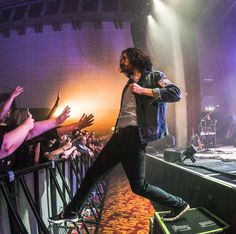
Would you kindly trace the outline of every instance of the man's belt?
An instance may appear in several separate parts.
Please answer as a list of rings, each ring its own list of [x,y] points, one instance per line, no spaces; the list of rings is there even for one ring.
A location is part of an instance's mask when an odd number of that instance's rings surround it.
[[[128,134],[134,132],[135,132],[139,129],[138,128],[137,126],[128,126],[124,128],[116,128],[115,133],[118,134]]]

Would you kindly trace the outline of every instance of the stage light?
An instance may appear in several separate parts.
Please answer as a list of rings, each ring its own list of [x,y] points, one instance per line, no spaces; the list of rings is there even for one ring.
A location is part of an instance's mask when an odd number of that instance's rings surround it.
[[[158,1],[160,0],[156,1],[153,1],[152,14],[155,21],[159,26],[162,32],[161,33],[161,34],[165,34],[167,37],[171,30],[172,31],[176,31],[178,27],[176,21],[176,13],[169,5],[162,1]]]
[[[193,163],[197,161],[196,160],[194,157],[194,154],[198,152],[197,148],[193,145],[189,145],[184,151],[177,148],[170,149],[166,149],[164,152],[164,160],[170,162],[175,163],[179,163],[183,162],[187,159],[190,159]]]
[[[164,3],[159,0],[154,0],[153,3],[153,8],[156,13],[160,13],[167,8]]]
[[[139,9],[140,7],[139,11],[141,16],[145,16],[145,17],[151,14],[152,8],[152,4],[150,0],[142,0],[141,2],[140,0]]]
[[[156,26],[155,25],[155,21],[152,15],[148,15],[148,23],[150,27]]]
[[[189,145],[183,153],[182,153],[181,157],[182,161],[185,161],[186,159],[190,159],[193,163],[197,161],[196,160],[194,157],[194,154],[199,151],[197,149],[194,145],[190,145],[190,147]]]

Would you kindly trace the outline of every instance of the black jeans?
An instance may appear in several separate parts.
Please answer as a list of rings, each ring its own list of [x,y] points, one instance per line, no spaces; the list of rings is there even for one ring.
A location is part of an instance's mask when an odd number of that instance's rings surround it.
[[[131,188],[133,192],[150,200],[165,206],[172,207],[176,207],[180,206],[185,202],[180,198],[168,193],[157,187],[150,185],[145,178],[145,149],[146,145],[141,144],[137,127],[133,127],[127,131],[119,133],[114,133],[111,138],[100,153],[97,158],[93,165],[89,168],[81,185],[77,192],[65,209],[66,212],[72,211],[79,210],[83,202],[89,194],[91,189],[97,180],[103,176],[119,163],[121,163],[128,178]]]

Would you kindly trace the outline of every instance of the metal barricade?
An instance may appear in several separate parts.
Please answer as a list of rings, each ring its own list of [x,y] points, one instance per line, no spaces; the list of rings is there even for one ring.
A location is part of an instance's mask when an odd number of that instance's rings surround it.
[[[70,226],[60,225],[49,225],[47,218],[60,212],[59,207],[63,208],[71,199],[80,185],[84,178],[86,171],[93,162],[94,159],[82,155],[75,159],[53,161],[37,165],[26,169],[13,172],[13,171],[0,175],[0,216],[3,217],[0,222],[0,233],[21,233],[26,234],[31,233],[35,234],[48,233],[71,233],[75,230],[79,233],[96,233],[98,230],[107,185],[107,181],[104,178],[95,185],[88,199],[84,203],[79,214],[79,221],[75,223],[71,223]]]

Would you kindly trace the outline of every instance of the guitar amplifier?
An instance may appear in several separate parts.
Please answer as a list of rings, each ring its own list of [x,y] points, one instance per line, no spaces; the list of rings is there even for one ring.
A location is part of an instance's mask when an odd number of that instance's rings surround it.
[[[210,212],[204,208],[191,208],[179,219],[173,222],[165,222],[160,218],[170,211],[159,212],[155,212],[154,216],[152,220],[152,226],[150,223],[150,227],[153,229],[149,232],[151,233],[160,234],[193,234],[200,233],[204,234],[211,233],[224,233],[225,230],[229,228],[229,224],[228,224]]]

